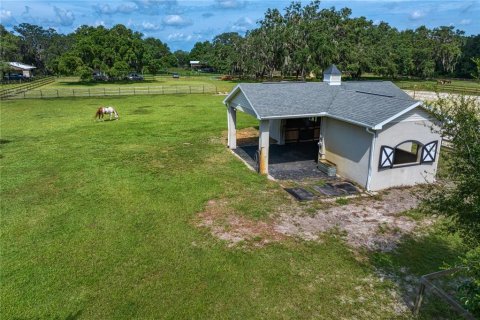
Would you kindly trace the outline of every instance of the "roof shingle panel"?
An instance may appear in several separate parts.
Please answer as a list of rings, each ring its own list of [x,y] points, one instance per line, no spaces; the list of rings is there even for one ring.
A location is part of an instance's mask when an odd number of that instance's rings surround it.
[[[323,82],[299,83],[242,83],[238,86],[256,111],[260,119],[298,117],[304,115],[308,116],[317,115],[327,115],[372,127],[388,119],[405,110],[418,102],[414,100],[392,83],[388,81],[353,81],[344,82],[339,86],[331,86]]]

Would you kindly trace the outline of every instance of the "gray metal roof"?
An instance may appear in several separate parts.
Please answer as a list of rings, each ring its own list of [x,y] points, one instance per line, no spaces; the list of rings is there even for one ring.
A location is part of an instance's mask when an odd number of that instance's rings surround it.
[[[341,71],[336,67],[337,66],[333,64],[329,66],[324,72],[324,74],[341,75]]]
[[[11,67],[18,68],[24,70],[29,70],[34,69],[37,67],[29,65],[18,62],[10,62],[8,63]]]
[[[229,102],[239,94],[243,94],[248,102],[260,119],[288,118],[318,116],[328,116],[372,128],[381,128],[381,126],[413,108],[420,105],[419,101],[414,100],[390,81],[349,81],[337,86],[331,86],[324,82],[290,83],[283,82],[275,83],[240,83],[223,102]]]

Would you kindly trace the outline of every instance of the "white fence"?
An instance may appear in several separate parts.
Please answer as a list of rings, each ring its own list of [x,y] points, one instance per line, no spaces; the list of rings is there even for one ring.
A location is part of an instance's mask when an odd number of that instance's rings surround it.
[[[161,86],[117,87],[83,88],[77,88],[67,89],[69,88],[31,90],[25,91],[15,95],[10,96],[6,99],[35,99],[52,98],[75,97],[88,97],[111,96],[149,95],[178,94],[192,94],[213,93],[217,93],[217,87],[213,85],[176,85],[172,86]]]

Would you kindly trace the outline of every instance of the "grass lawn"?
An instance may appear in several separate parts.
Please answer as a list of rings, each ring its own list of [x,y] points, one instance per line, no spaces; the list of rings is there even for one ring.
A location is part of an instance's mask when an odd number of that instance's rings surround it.
[[[409,263],[410,245],[397,253],[360,260],[336,236],[325,236],[321,243],[292,239],[262,247],[230,248],[193,222],[210,199],[228,199],[236,213],[254,219],[267,219],[277,206],[291,201],[278,185],[250,171],[226,149],[223,138],[226,124],[226,114],[220,96],[202,95],[139,96],[97,99],[60,99],[9,101],[1,103],[1,134],[0,315],[2,319],[130,319],[134,318],[207,319],[285,318],[348,319],[408,319],[409,314],[395,314],[391,282],[379,280],[374,271],[375,266],[396,267]],[[438,245],[430,260],[428,249],[415,255],[418,274],[441,265],[446,258],[438,255]],[[120,121],[93,122],[95,110],[99,104],[115,105],[120,113]],[[239,112],[239,127],[258,125],[254,119]],[[456,242],[446,239],[441,246],[455,251]],[[428,268],[422,269],[421,253],[427,259]]]
[[[213,77],[205,76],[181,76],[177,79],[175,79],[170,76],[157,76],[149,80],[139,81],[119,81],[111,82],[93,81],[85,82],[79,81],[79,77],[61,77],[56,79],[56,81],[48,85],[42,87],[42,89],[64,89],[68,90],[86,88],[116,88],[120,87],[124,88],[133,87],[139,87],[179,86],[210,86],[208,87],[216,86],[218,91],[225,92],[230,91],[235,85],[235,83],[228,81],[222,81]]]

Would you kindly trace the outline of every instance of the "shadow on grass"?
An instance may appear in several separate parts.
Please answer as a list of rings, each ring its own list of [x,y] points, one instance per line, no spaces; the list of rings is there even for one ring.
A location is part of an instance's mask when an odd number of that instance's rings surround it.
[[[78,310],[77,312],[69,314],[66,318],[65,316],[65,320],[75,320],[80,318],[83,312],[83,310]]]
[[[0,145],[7,144],[13,141],[5,139],[0,139]]]
[[[394,252],[375,252],[370,255],[370,260],[372,264],[380,273],[393,282],[399,295],[407,306],[412,310],[419,288],[421,276],[427,274],[445,269],[458,263],[466,249],[462,244],[458,236],[449,234],[443,230],[434,230],[429,234],[421,236],[405,236]],[[420,312],[419,319],[460,319],[459,315],[454,311],[444,302],[427,290],[425,299]]]
[[[145,114],[149,114],[153,113],[153,110],[149,110],[153,107],[151,106],[142,106],[138,107],[130,113],[132,114],[141,115]]]

